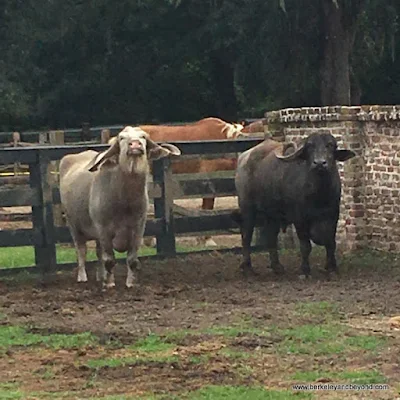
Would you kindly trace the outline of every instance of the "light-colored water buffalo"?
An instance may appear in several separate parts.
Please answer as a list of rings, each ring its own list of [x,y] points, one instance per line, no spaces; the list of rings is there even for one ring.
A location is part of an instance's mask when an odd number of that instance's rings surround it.
[[[180,155],[180,150],[175,146],[168,144],[159,145],[150,139],[148,134],[141,129],[128,126],[123,129],[113,141],[109,149],[100,153],[91,150],[65,156],[60,162],[60,189],[61,199],[77,252],[78,262],[78,282],[87,282],[87,276],[85,267],[86,257],[86,241],[96,240],[96,252],[101,265],[97,268],[97,280],[101,279],[106,287],[115,287],[113,271],[115,265],[114,250],[121,252],[127,251],[127,270],[126,287],[132,287],[134,282],[134,273],[139,265],[137,254],[144,232],[148,205],[147,185],[149,172],[149,160],[162,158],[171,155]]]

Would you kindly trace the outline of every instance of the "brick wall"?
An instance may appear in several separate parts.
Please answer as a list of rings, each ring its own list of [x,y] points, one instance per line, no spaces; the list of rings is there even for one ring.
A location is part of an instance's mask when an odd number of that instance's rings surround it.
[[[342,182],[342,195],[340,219],[338,225],[338,243],[348,250],[368,247],[380,250],[400,251],[400,224],[398,223],[400,206],[400,106],[356,106],[352,107],[336,106],[332,107],[291,108],[266,113],[265,126],[266,136],[276,140],[297,142],[315,131],[329,132],[337,138],[339,147],[353,150],[358,155],[347,162],[338,164]]]

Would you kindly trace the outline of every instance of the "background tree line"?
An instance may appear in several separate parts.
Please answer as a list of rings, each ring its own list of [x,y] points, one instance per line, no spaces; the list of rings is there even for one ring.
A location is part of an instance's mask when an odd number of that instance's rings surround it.
[[[396,0],[118,0],[0,0],[0,130],[46,127],[73,127],[85,121],[97,124],[129,123],[194,120],[211,115],[233,121],[244,116],[261,117],[265,111],[284,107],[347,104],[399,104],[400,84],[399,29],[400,2]]]

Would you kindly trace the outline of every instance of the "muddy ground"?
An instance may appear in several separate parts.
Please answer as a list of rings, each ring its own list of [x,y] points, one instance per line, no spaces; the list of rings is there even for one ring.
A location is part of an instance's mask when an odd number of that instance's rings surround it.
[[[340,255],[342,272],[340,276],[328,280],[323,271],[323,256],[313,255],[312,278],[308,280],[299,279],[298,271],[299,261],[297,253],[286,253],[282,259],[287,268],[285,276],[276,276],[268,267],[267,255],[260,253],[254,256],[254,266],[260,276],[244,279],[238,269],[240,255],[214,252],[210,254],[195,254],[167,260],[145,260],[137,286],[131,290],[124,288],[125,269],[119,265],[116,280],[116,289],[103,292],[94,281],[94,270],[89,270],[89,284],[75,283],[75,271],[60,273],[47,283],[30,279],[26,280],[14,278],[0,281],[0,311],[5,317],[3,324],[28,326],[31,331],[45,334],[91,332],[99,337],[100,345],[85,348],[53,351],[48,349],[14,349],[2,357],[0,363],[0,382],[17,382],[27,392],[75,392],[69,399],[120,393],[179,393],[184,390],[194,390],[208,384],[255,385],[281,389],[289,389],[294,372],[312,369],[379,369],[390,386],[390,391],[359,394],[320,392],[316,398],[355,398],[394,399],[398,395],[400,376],[399,356],[400,352],[400,331],[390,326],[389,318],[400,313],[400,275],[399,262],[395,257],[377,253],[353,255]],[[206,332],[209,328],[249,325],[256,329],[268,329],[275,326],[282,330],[305,324],[325,324],[324,315],[312,316],[298,312],[300,303],[334,304],[340,323],[363,335],[385,337],[390,343],[378,351],[363,350],[348,357],[332,353],[324,356],[278,353],[274,348],[282,338],[266,337],[246,333],[225,337],[204,334],[176,336],[174,353],[179,355],[179,362],[140,362],[115,368],[101,368],[94,371],[84,365],[86,361],[93,358],[114,356],[123,354],[125,347],[150,334],[166,337],[173,332]],[[245,362],[225,356],[219,350],[225,346],[257,355]],[[193,362],[192,355],[204,355],[208,357],[206,362]],[[49,367],[52,372],[51,379],[43,374]]]

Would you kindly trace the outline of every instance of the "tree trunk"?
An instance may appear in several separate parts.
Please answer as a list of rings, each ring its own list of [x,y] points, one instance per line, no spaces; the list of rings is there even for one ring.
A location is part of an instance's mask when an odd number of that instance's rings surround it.
[[[350,66],[350,55],[352,47],[353,37],[352,29],[345,24],[345,20],[343,15],[344,9],[340,5],[338,8],[332,0],[322,0],[323,37],[322,42],[323,49],[322,53],[321,74],[321,95],[322,105],[351,105]]]
[[[217,94],[216,104],[218,115],[221,118],[227,121],[236,121],[238,113],[238,105],[234,85],[234,66],[229,57],[225,56],[222,51],[217,53],[213,53],[210,58],[211,62],[212,75]]]

